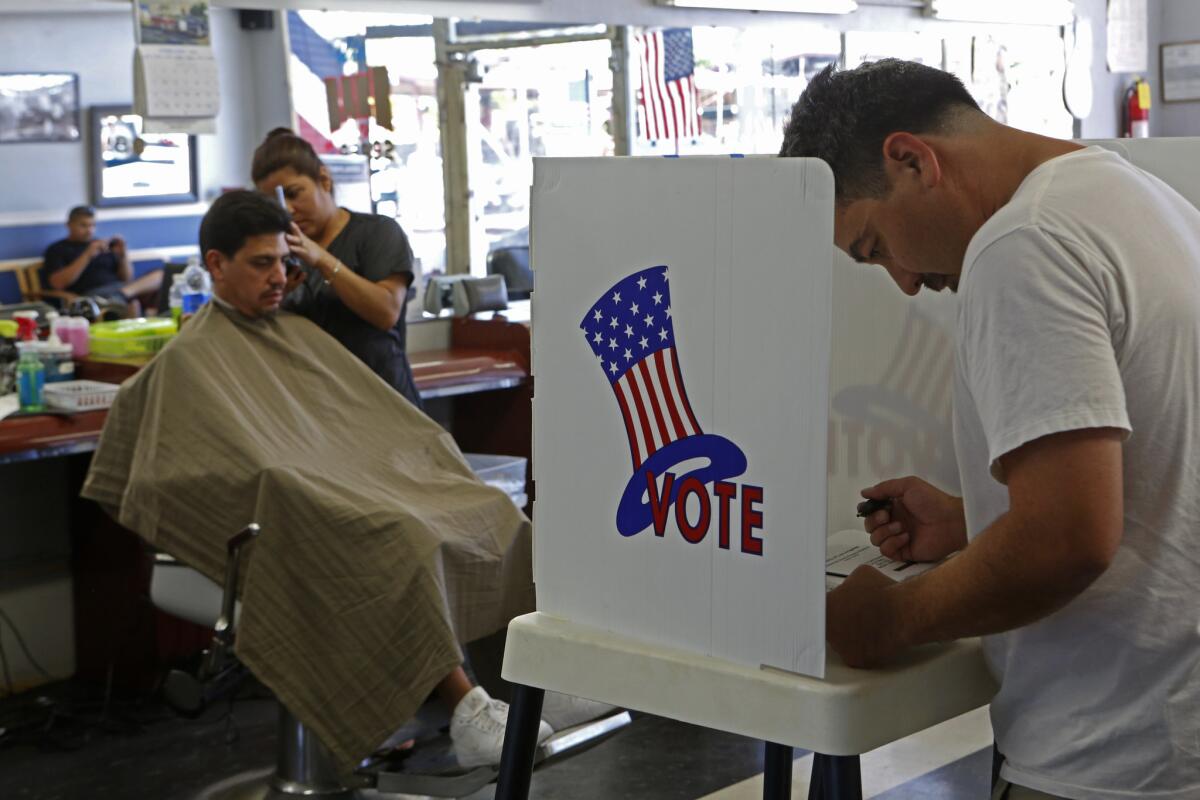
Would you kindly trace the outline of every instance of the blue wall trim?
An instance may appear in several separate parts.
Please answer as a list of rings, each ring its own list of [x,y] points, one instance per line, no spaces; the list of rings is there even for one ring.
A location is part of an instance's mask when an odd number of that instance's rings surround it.
[[[140,249],[154,247],[167,247],[198,244],[198,228],[203,215],[193,214],[188,216],[139,218],[99,222],[97,226],[97,237],[104,238],[119,234],[124,237],[130,249]],[[41,257],[46,247],[67,235],[64,223],[0,227],[0,260]]]

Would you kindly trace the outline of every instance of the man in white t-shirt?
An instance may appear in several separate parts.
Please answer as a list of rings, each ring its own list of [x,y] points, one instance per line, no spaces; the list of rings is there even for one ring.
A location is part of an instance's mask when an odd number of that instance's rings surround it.
[[[915,63],[888,60],[815,77],[794,107],[780,155],[823,157],[834,171],[836,188],[835,241],[853,259],[882,266],[908,296],[927,288],[959,292],[953,437],[965,496],[952,498],[916,477],[897,478],[862,491],[865,497],[891,502],[865,523],[885,556],[931,561],[962,551],[927,575],[899,584],[864,566],[827,597],[827,636],[832,647],[852,666],[877,666],[912,645],[983,634],[988,661],[1001,685],[990,709],[998,752],[1005,761],[993,797],[1200,799],[1200,211],[1161,181],[1107,151],[1015,130],[987,118],[955,77]]]

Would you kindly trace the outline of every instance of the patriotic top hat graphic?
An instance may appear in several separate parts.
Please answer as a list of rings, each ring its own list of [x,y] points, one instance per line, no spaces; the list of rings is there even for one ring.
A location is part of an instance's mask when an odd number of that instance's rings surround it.
[[[683,463],[706,458],[708,463],[676,477],[666,502],[673,506],[684,478],[693,477],[706,484],[742,475],[748,465],[745,455],[732,441],[717,435],[703,433],[687,398],[674,335],[667,266],[657,266],[628,275],[595,302],[580,325],[613,390],[624,421],[634,471],[622,495],[616,518],[618,533],[631,537],[650,526],[653,518],[648,495],[648,474],[657,478]]]

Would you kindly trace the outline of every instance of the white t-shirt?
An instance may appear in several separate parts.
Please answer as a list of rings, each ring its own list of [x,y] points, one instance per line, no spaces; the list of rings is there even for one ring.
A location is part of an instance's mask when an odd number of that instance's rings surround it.
[[[1014,783],[1069,798],[1200,799],[1200,211],[1159,180],[1104,149],[1091,147],[1047,161],[1028,174],[1011,200],[982,226],[968,246],[959,291],[954,433],[970,537],[978,534],[1009,508],[999,457],[1036,438],[1057,432],[1096,427],[1123,428],[1124,534],[1111,568],[1064,608],[1032,625],[984,640],[987,658],[1002,686],[990,709],[997,745],[1008,761],[1002,775]]]

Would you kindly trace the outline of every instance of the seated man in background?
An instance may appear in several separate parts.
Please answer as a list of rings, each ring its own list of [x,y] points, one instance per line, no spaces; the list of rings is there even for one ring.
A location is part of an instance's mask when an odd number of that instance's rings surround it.
[[[450,436],[326,333],[303,317],[278,310],[284,297],[287,213],[262,195],[238,190],[218,197],[200,224],[200,247],[214,283],[214,301],[197,312],[151,363],[123,385],[111,409],[83,491],[144,539],[220,582],[223,575],[226,539],[253,520],[263,529],[247,558],[236,653],[298,719],[311,727],[346,772],[374,751],[436,690],[452,712],[451,735],[456,756],[463,767],[499,762],[508,708],[467,679],[460,644],[500,630],[516,615],[534,609],[529,521],[503,492],[477,480]],[[599,716],[609,707],[549,697],[546,717],[562,728]]]
[[[66,224],[68,236],[52,244],[45,250],[40,278],[44,287],[97,298],[126,307],[130,315],[140,315],[140,305],[135,298],[140,294],[157,291],[162,281],[162,270],[155,270],[135,279],[124,239],[120,235],[105,239],[95,239],[96,222],[94,210],[88,206],[78,206],[70,210]]]

